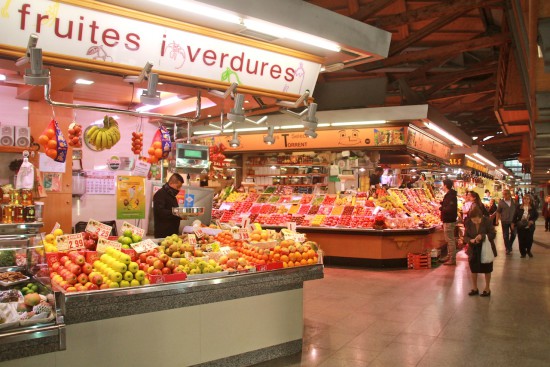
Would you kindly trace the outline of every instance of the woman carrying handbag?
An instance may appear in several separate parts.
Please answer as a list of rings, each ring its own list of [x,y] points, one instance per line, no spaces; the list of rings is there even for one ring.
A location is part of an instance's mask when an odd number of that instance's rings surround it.
[[[538,212],[535,208],[532,199],[530,195],[524,195],[522,205],[517,207],[514,216],[512,227],[517,229],[517,234],[519,245],[519,249],[521,254],[521,258],[525,258],[526,256],[533,257],[531,250],[535,228],[535,223],[538,217]]]
[[[468,244],[468,248],[467,252],[469,259],[469,264],[471,272],[472,290],[467,294],[470,296],[479,295],[482,297],[489,297],[491,294],[490,284],[493,267],[492,258],[497,256],[496,248],[493,244],[496,232],[489,217],[484,216],[480,208],[476,207],[470,210],[469,216],[469,220],[465,222],[465,227],[464,242]],[[485,276],[485,290],[480,294],[477,284],[478,273],[483,273]],[[483,246],[489,246],[493,256],[490,260],[482,259],[482,254]]]

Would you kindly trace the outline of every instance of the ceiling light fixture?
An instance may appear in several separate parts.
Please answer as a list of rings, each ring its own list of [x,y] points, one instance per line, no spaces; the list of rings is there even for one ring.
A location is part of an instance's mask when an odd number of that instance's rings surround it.
[[[478,153],[474,153],[474,156],[479,159],[486,163],[492,167],[497,167],[497,165],[491,161],[480,154]]]
[[[161,107],[173,104],[181,101],[182,100],[178,96],[174,96],[172,97],[160,100],[159,104],[155,105],[147,105],[139,107],[135,110],[138,112],[145,112]]]
[[[501,168],[497,169],[506,176],[510,175],[509,174],[507,171]]]
[[[15,65],[19,67],[28,63],[31,56],[31,50],[32,48],[36,48],[38,40],[38,35],[34,33],[32,33],[29,37],[27,48],[24,56],[16,60]]]
[[[5,81],[6,79],[6,75],[2,74],[0,74],[0,81]]]
[[[29,85],[42,86],[49,84],[50,80],[49,76],[49,72],[47,69],[43,69],[42,58],[42,49],[38,48],[30,48],[30,64],[31,68],[25,70],[24,80],[25,84]]]
[[[465,157],[475,162],[484,166],[486,165],[485,163],[467,154],[466,153]]]
[[[268,129],[268,133],[263,139],[264,143],[268,145],[270,145],[274,144],[275,140],[274,135],[274,126],[269,126]]]
[[[141,103],[149,105],[159,105],[161,102],[160,96],[160,92],[157,92],[157,87],[159,76],[155,73],[151,73],[148,79],[148,86],[147,90],[143,92],[140,98]]]
[[[233,140],[232,138],[229,142],[229,145],[234,148],[235,148],[240,146],[240,142],[237,131],[234,131],[233,136]]]
[[[329,124],[332,126],[351,126],[358,125],[356,126],[365,125],[373,125],[384,124],[388,121],[384,120],[374,120],[370,121],[366,121],[346,122],[336,122]]]
[[[490,135],[482,139],[483,142],[488,140],[494,137],[493,135]]]
[[[123,78],[124,83],[125,82],[132,83],[141,83],[145,78],[146,80],[151,72],[153,65],[151,62],[146,62],[145,66],[143,68],[138,76],[127,76]]]
[[[309,96],[311,91],[307,90],[294,102],[286,101],[280,101],[280,100],[276,102],[277,105],[289,108],[296,108],[300,107]]]
[[[459,146],[463,146],[465,144],[464,143],[455,137],[439,127],[431,122],[424,122],[425,126],[439,134],[449,140],[455,144]]]
[[[94,81],[78,78],[80,79],[76,79],[75,82],[76,84],[85,85],[90,85],[94,83]]]
[[[245,121],[244,110],[243,106],[244,100],[244,95],[242,94],[236,94],[235,97],[234,102],[234,106],[227,115],[227,118],[231,121],[237,123],[241,123]]]
[[[305,130],[304,133],[307,137],[312,138],[316,138],[318,134],[316,132],[318,121],[318,120],[315,115],[316,113],[317,108],[317,104],[315,103],[311,103],[309,107],[308,114],[304,119],[303,122]]]

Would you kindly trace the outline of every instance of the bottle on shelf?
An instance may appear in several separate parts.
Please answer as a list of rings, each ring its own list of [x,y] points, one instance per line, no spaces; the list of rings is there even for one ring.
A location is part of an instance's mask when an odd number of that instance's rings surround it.
[[[2,197],[1,210],[2,208],[2,223],[8,224],[12,223],[13,219],[13,208],[11,204],[10,196],[8,193],[4,193]]]

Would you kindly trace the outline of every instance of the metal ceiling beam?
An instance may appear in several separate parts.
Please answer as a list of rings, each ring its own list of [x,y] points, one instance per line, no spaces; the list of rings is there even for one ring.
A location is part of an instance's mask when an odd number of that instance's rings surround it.
[[[360,21],[364,21],[368,19],[380,11],[388,6],[396,0],[374,0],[366,5],[360,6],[357,12],[353,13],[350,11],[351,15],[349,16],[352,18]]]
[[[393,66],[416,61],[437,58],[449,57],[467,51],[496,46],[510,41],[510,38],[508,34],[497,34],[499,35],[487,36],[466,41],[458,42],[449,45],[441,46],[419,51],[396,55],[383,60],[380,60],[356,66],[355,69],[362,72],[374,70],[386,67]]]
[[[501,4],[503,0],[455,0],[451,2],[445,2],[433,5],[431,5],[408,11],[403,13],[378,17],[376,21],[372,23],[374,26],[384,28],[391,28],[408,24],[440,17],[444,17],[455,13],[469,11],[481,7]]]

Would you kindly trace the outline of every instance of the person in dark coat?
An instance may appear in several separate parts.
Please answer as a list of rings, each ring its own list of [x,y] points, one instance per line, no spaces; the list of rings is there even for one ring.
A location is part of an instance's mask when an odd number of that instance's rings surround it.
[[[538,217],[538,212],[534,206],[533,201],[530,195],[524,195],[522,204],[516,208],[512,226],[516,228],[521,258],[525,258],[526,256],[533,257],[531,250],[535,228],[535,223]]]
[[[488,205],[488,212],[489,216],[491,219],[494,226],[498,225],[497,224],[496,218],[497,206],[495,200],[496,199],[491,198]]]
[[[155,238],[163,238],[173,234],[179,234],[180,217],[173,214],[171,209],[174,207],[178,207],[178,202],[176,197],[184,182],[183,178],[179,173],[174,173],[164,185],[154,194],[153,199],[154,225],[154,234]]]
[[[499,225],[499,221],[501,222],[502,232],[507,255],[510,255],[512,251],[512,246],[514,241],[516,237],[516,232],[513,227],[512,223],[515,212],[518,205],[516,201],[512,197],[510,190],[506,189],[507,190],[503,190],[503,198],[499,202],[497,206],[497,213],[496,224]]]
[[[479,296],[486,297],[491,295],[490,283],[491,279],[491,274],[493,270],[493,263],[482,263],[481,258],[482,244],[486,241],[490,244],[494,255],[497,256],[496,247],[492,244],[496,236],[496,232],[489,217],[483,215],[480,209],[476,207],[470,211],[469,219],[465,224],[464,242],[468,244],[468,251],[467,251],[471,273],[472,289],[468,294],[471,296],[480,294],[477,285],[477,280],[479,272],[485,274],[485,289]]]
[[[376,167],[373,173],[369,176],[370,186],[374,186],[377,188],[381,187],[381,178],[384,172],[384,169],[381,167]]]
[[[546,232],[550,231],[550,195],[548,195],[545,200],[543,204],[542,210],[542,214],[545,219],[545,230]]]
[[[445,194],[441,203],[440,210],[441,220],[443,223],[444,236],[447,243],[447,247],[448,253],[447,258],[443,260],[445,265],[456,265],[456,246],[455,229],[457,221],[458,212],[457,203],[457,193],[453,188],[453,181],[449,179],[443,180],[443,190]]]

